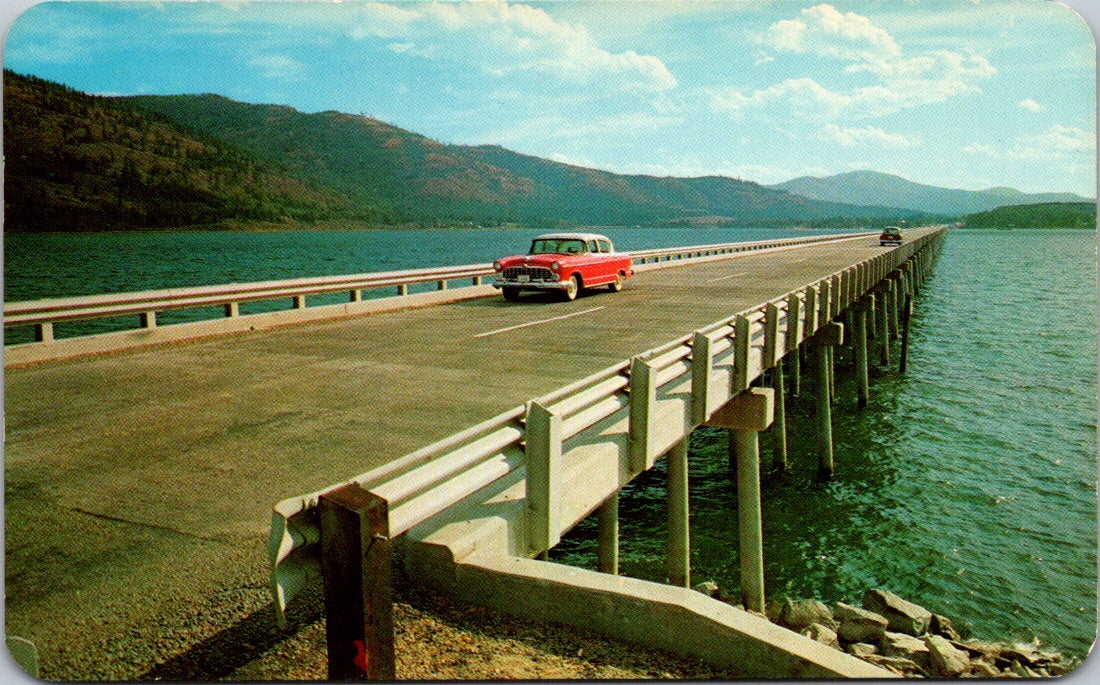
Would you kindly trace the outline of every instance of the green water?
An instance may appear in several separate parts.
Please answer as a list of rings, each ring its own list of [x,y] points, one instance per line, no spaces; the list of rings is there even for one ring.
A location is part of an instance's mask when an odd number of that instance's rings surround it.
[[[763,490],[766,586],[768,593],[857,603],[866,587],[885,587],[948,617],[978,637],[1032,639],[1083,656],[1096,634],[1096,417],[1096,236],[1094,232],[953,230],[916,305],[906,377],[891,368],[873,372],[871,406],[859,411],[843,354],[834,420],[836,479],[818,484],[813,436],[796,430],[809,423],[810,395],[789,405],[790,470],[786,477],[767,481]],[[463,230],[422,232],[184,233],[4,236],[5,301],[84,294],[486,262],[527,247],[530,231]],[[694,580],[712,579],[737,594],[738,572],[735,494],[728,475],[724,434],[700,429],[691,439],[692,559]],[[664,566],[664,474],[661,467],[633,483],[621,504],[624,573],[660,581]],[[641,229],[607,231],[621,250],[752,240],[792,234],[771,229]],[[593,567],[596,527],[587,521],[556,550],[554,558]]]

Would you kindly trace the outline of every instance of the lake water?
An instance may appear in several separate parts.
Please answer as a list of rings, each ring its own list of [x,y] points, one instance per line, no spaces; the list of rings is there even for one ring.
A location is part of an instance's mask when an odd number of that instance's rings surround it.
[[[951,230],[934,271],[918,298],[911,331],[908,374],[901,378],[894,367],[873,372],[870,407],[857,411],[851,373],[842,354],[834,419],[836,478],[825,484],[816,481],[816,454],[808,426],[809,398],[788,403],[790,470],[785,477],[768,479],[763,488],[766,587],[769,594],[858,603],[865,588],[884,587],[947,617],[979,638],[1033,640],[1083,657],[1096,635],[1097,501],[1097,343],[1096,236],[1094,232]],[[501,254],[525,250],[530,232],[511,230],[444,230],[425,232],[185,233],[7,235],[4,240],[4,300],[10,300],[487,262]],[[736,596],[738,584],[736,495],[728,473],[725,434],[702,428],[691,437],[692,578],[714,580]],[[661,581],[665,557],[665,505],[663,465],[634,482],[621,499],[623,573]],[[621,250],[753,240],[791,233],[770,229],[641,229],[607,230]],[[555,550],[554,559],[594,567],[595,525],[586,521]]]

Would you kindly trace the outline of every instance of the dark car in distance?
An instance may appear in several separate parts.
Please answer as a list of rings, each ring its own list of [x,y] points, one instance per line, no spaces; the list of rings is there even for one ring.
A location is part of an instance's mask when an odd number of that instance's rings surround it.
[[[893,246],[901,245],[903,239],[902,237],[901,228],[897,226],[886,226],[880,236],[880,246],[895,245]]]

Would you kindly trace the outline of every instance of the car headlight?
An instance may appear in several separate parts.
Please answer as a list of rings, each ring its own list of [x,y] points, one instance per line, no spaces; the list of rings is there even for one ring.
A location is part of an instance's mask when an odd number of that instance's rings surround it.
[[[498,272],[502,271],[502,265],[500,261],[494,261],[493,266],[494,271]]]
[[[560,266],[561,266],[559,262],[556,261],[551,264],[551,269],[556,272],[560,270]]]

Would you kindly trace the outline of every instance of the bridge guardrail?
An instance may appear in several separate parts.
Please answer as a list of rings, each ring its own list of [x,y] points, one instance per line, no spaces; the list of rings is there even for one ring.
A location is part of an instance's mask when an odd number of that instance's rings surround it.
[[[600,438],[625,444],[630,454],[630,478],[648,468],[672,444],[651,425],[658,397],[668,397],[672,388],[690,387],[690,423],[700,425],[712,411],[749,386],[753,380],[851,305],[894,276],[901,281],[901,290],[911,292],[919,276],[927,271],[943,233],[942,228],[774,299],[738,313],[505,412],[489,420],[330,488],[283,500],[274,506],[269,544],[272,589],[281,625],[287,603],[308,583],[321,576],[319,502],[324,494],[355,484],[389,502],[389,533],[394,538],[504,477],[527,477],[529,497],[544,501],[527,504],[528,512],[542,518],[561,509],[547,503],[561,500],[560,468],[531,467],[535,460],[548,460],[567,451],[567,444],[597,424],[604,426],[611,417],[628,417],[628,433]],[[534,554],[549,548],[576,521],[550,520],[530,527],[524,553]]]
[[[363,291],[396,287],[396,297],[409,297],[409,285],[435,283],[438,291],[446,291],[451,282],[470,279],[472,286],[480,286],[483,278],[494,274],[491,263],[346,275],[57,298],[4,303],[4,329],[34,327],[34,342],[5,344],[5,354],[16,364],[241,330],[270,321],[285,323],[351,315],[369,310],[363,301]],[[642,269],[674,265],[683,261],[774,248],[844,239],[863,234],[858,233],[647,250],[628,253]],[[135,316],[137,327],[93,335],[57,337],[55,324]],[[225,317],[158,326],[157,316],[161,312],[202,309],[222,306]],[[291,309],[241,315],[242,303],[289,300]],[[307,296],[348,292],[347,305],[307,307]],[[75,341],[97,339],[97,345],[74,345]]]

